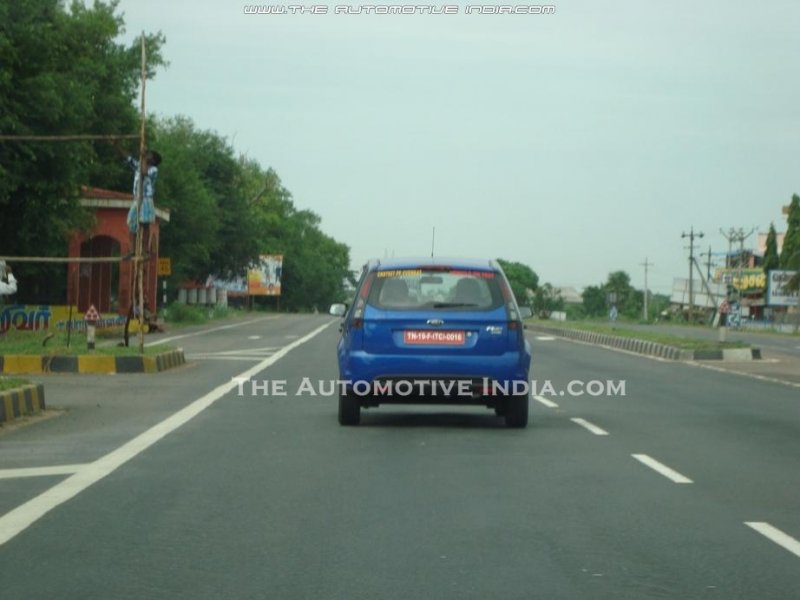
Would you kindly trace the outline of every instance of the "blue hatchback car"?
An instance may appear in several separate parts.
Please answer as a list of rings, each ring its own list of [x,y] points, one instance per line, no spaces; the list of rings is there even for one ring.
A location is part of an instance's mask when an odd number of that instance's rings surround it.
[[[471,404],[492,408],[511,427],[524,428],[528,423],[530,346],[525,337],[522,318],[530,315],[530,309],[520,310],[502,269],[493,260],[409,259],[373,260],[364,266],[353,303],[348,307],[342,304],[331,306],[331,314],[342,316],[341,337],[337,349],[341,386],[339,398],[339,422],[343,425],[357,425],[360,421],[361,408],[391,403]]]

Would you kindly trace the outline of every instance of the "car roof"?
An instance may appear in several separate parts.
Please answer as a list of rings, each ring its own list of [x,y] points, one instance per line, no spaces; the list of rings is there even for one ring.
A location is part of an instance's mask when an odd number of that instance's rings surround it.
[[[367,266],[370,270],[379,269],[404,269],[424,267],[445,266],[460,269],[485,270],[498,270],[499,266],[493,260],[485,259],[453,258],[451,257],[409,257],[405,258],[396,258],[374,259],[368,262]]]

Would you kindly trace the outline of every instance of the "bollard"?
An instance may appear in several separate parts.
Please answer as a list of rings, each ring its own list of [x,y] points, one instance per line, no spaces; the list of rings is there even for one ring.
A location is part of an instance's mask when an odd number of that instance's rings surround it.
[[[95,350],[95,337],[97,321],[100,319],[99,315],[94,305],[91,305],[83,317],[86,324],[87,336],[87,346],[88,350]]]
[[[95,348],[96,321],[92,320],[86,322],[87,326],[87,346],[88,350],[94,350]]]
[[[727,338],[727,327],[723,325],[718,328],[720,329],[719,330],[718,340],[721,344],[722,343],[726,342]]]

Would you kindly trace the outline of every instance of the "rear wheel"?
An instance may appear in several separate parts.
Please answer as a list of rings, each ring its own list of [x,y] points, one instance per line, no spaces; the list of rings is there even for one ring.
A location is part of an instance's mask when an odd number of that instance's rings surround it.
[[[338,419],[341,426],[349,426],[358,425],[360,422],[360,415],[361,409],[360,405],[354,397],[346,394],[339,394],[339,400]]]
[[[506,401],[506,407],[504,416],[506,426],[512,428],[524,428],[528,425],[529,402],[528,394],[521,396],[511,396]]]

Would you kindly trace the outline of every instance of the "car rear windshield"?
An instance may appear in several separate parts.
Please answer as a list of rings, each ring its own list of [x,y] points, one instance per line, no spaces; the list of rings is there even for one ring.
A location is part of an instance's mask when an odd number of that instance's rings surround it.
[[[503,298],[500,286],[500,274],[494,271],[485,271],[451,268],[430,270],[422,268],[416,269],[382,270],[376,272],[374,281],[369,292],[368,303],[379,308],[398,310],[489,310],[503,305]]]

